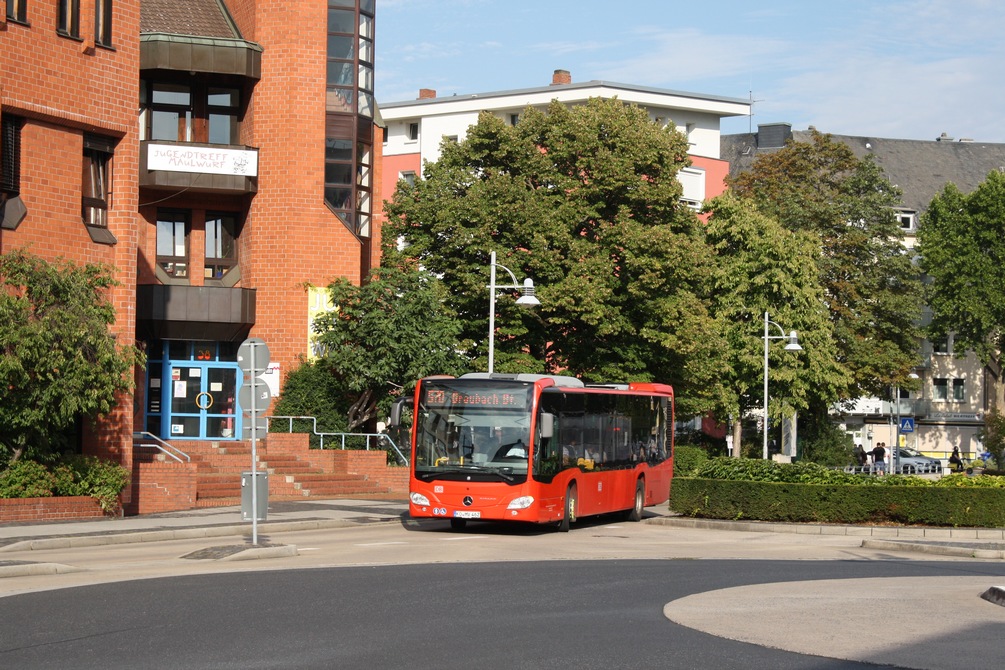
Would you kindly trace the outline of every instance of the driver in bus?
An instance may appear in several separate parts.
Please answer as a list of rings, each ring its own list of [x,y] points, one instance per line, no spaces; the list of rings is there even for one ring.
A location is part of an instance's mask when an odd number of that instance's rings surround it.
[[[563,448],[563,464],[576,464],[577,460],[580,456],[580,451],[576,438],[571,438],[567,444]]]

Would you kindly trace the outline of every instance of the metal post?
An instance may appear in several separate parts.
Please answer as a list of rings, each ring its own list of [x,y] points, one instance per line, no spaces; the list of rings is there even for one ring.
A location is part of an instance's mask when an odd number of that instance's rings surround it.
[[[494,339],[495,317],[496,283],[496,252],[492,251],[490,255],[490,282],[489,289],[490,295],[489,318],[488,366],[488,373],[492,374],[494,370]]]
[[[251,407],[251,422],[252,460],[251,467],[252,505],[253,545],[258,545],[257,529],[257,427],[256,397],[257,391],[255,384],[257,365],[256,357],[257,343],[253,342],[250,345],[250,360],[252,380]]]
[[[900,428],[900,395],[899,386],[894,386],[894,401],[896,404],[896,423],[894,437],[894,445],[891,452],[891,474],[897,474],[899,470]]]
[[[768,440],[769,418],[768,403],[769,405],[768,384],[769,362],[769,315],[767,310],[764,315],[764,354],[763,405],[763,451],[762,456],[764,460],[768,460]]]

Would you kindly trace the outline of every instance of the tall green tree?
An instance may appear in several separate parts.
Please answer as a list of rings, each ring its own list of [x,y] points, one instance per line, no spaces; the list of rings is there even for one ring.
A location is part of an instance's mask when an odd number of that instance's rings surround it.
[[[932,200],[920,223],[917,240],[917,248],[921,256],[921,267],[930,280],[926,288],[926,299],[934,314],[930,329],[933,336],[944,336],[952,330],[957,351],[975,350],[985,363],[1001,353],[1005,341],[1005,173],[993,170],[973,193],[964,194],[953,184],[948,184]]]
[[[770,320],[798,333],[803,352],[786,352],[779,343],[769,344],[770,380],[769,414],[774,419],[807,410],[812,400],[822,398],[834,402],[847,384],[847,370],[837,362],[837,348],[833,339],[816,263],[819,247],[814,236],[805,231],[790,231],[758,211],[753,202],[728,193],[709,202],[706,208],[712,214],[706,228],[706,239],[718,262],[714,289],[711,296],[711,309],[726,335],[730,360],[716,413],[724,423],[729,416],[739,417],[763,405],[764,345],[764,313],[768,311]],[[734,453],[740,453],[740,422],[733,423]],[[776,328],[771,327],[770,336],[780,335]]]
[[[106,291],[116,284],[110,268],[95,264],[79,266],[64,260],[50,263],[24,250],[18,250],[0,256],[0,401],[0,461],[13,462],[24,456],[43,457],[61,445],[53,442],[81,418],[95,418],[111,411],[117,403],[117,394],[132,390],[132,366],[142,363],[142,354],[133,346],[120,346],[109,329],[115,319],[115,311]]]
[[[846,385],[839,395],[845,400],[870,395],[886,396],[891,385],[911,387],[910,372],[917,363],[920,332],[917,326],[922,302],[921,282],[903,243],[903,234],[896,220],[893,207],[899,202],[899,191],[890,184],[872,158],[858,159],[848,146],[814,130],[810,142],[789,142],[783,149],[758,157],[751,170],[738,176],[732,184],[737,193],[756,202],[758,209],[792,231],[805,231],[813,235],[819,247],[817,266],[837,350],[837,362],[847,370]],[[829,390],[814,402],[818,414],[823,418],[828,400]]]
[[[358,287],[343,279],[338,279],[329,286],[334,309],[319,316],[313,324],[323,354],[320,360],[312,364],[314,369],[303,374],[316,379],[318,373],[329,375],[332,389],[325,394],[329,398],[341,394],[346,430],[355,431],[377,418],[381,410],[386,412],[395,394],[414,387],[416,380],[429,374],[458,374],[466,371],[466,360],[460,353],[460,324],[444,304],[445,292],[439,280],[423,271],[386,266],[373,270],[367,282]],[[298,380],[291,388],[311,389],[309,380]]]
[[[488,340],[489,296],[487,286],[491,251],[519,279],[533,277],[542,305],[534,310],[523,310],[504,290],[497,301],[495,369],[501,372],[565,372],[598,382],[655,380],[675,384],[684,413],[710,410],[725,368],[724,340],[706,304],[715,265],[703,241],[697,216],[680,202],[679,169],[689,164],[685,137],[651,122],[644,111],[616,100],[593,99],[572,109],[555,102],[544,112],[528,108],[514,127],[487,113],[482,114],[463,142],[443,142],[441,159],[425,167],[424,179],[412,186],[401,184],[387,208],[391,221],[384,228],[385,262],[410,259],[443,279],[450,306],[463,322],[462,338],[472,344],[468,352],[478,368],[485,369]]]

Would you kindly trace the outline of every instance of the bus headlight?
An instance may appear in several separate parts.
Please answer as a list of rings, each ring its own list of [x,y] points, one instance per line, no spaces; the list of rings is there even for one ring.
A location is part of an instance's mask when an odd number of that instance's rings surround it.
[[[409,497],[411,502],[417,506],[429,506],[430,503],[427,497],[419,493],[415,492],[411,492]]]
[[[534,502],[534,498],[531,496],[522,496],[511,501],[508,505],[507,509],[514,510],[521,509],[525,509],[531,506]]]

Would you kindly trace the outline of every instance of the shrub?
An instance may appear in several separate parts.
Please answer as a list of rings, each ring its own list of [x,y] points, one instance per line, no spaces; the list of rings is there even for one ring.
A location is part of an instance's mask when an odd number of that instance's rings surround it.
[[[11,464],[0,476],[0,498],[16,498],[51,497],[56,480],[55,476],[42,464],[32,460],[18,460]]]
[[[65,457],[50,469],[38,462],[30,460],[19,460],[0,476],[0,498],[18,498],[64,496],[89,496],[95,498],[105,513],[117,512],[119,496],[129,482],[129,472],[117,463],[94,457],[75,455]]]
[[[685,445],[676,445],[674,451],[674,472],[679,475],[686,476],[690,475],[703,463],[709,460],[706,451],[702,447]]]

